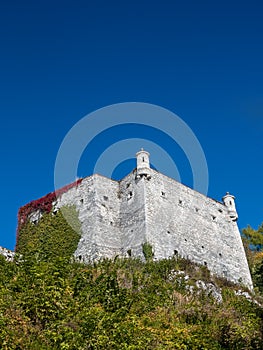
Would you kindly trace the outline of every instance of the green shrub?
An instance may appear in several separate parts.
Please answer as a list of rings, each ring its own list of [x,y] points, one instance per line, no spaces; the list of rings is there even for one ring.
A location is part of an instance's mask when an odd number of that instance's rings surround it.
[[[148,261],[152,260],[154,255],[153,252],[152,246],[147,242],[145,242],[144,244],[143,242],[142,248],[144,257],[146,261]]]

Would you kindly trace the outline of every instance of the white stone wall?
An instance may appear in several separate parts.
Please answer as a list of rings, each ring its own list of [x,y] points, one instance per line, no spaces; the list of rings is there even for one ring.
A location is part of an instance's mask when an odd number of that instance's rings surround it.
[[[232,221],[226,206],[199,193],[151,169],[151,180],[145,181],[146,203],[146,220],[147,232],[146,239],[154,247],[154,255],[156,259],[168,258],[178,254],[200,264],[206,265],[215,274],[225,277],[234,282],[241,282],[247,285],[252,285],[251,279],[243,246],[238,228],[236,222]]]
[[[142,252],[142,245],[146,240],[146,232],[145,209],[145,189],[144,182],[142,181],[135,180],[135,173],[131,173],[120,182],[120,202],[121,202],[119,215],[120,219],[120,229],[122,237],[122,244],[125,257],[130,250],[131,256],[143,257]]]
[[[62,195],[56,204],[56,208],[60,208],[66,205],[75,205],[79,214],[79,218],[82,228],[82,235],[75,253],[75,257],[81,260],[87,261],[106,257],[110,258],[120,253],[121,246],[120,242],[121,240],[119,226],[119,207],[120,207],[118,195],[119,183],[102,176],[94,175],[83,180],[80,185],[71,189]]]

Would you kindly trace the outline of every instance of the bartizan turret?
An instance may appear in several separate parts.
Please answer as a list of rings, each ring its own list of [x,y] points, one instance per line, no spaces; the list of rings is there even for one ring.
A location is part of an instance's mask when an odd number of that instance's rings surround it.
[[[150,168],[149,153],[141,148],[141,150],[140,151],[136,153],[137,163],[137,172],[136,177],[139,178],[145,177],[148,179],[152,178],[151,177],[150,172]]]
[[[238,217],[238,216],[235,205],[235,197],[227,192],[225,196],[222,199],[224,204],[228,209],[228,213],[232,221],[237,221]]]

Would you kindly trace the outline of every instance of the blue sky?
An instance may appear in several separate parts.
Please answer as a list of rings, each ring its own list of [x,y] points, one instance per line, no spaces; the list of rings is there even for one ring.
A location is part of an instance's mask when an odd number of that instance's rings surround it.
[[[54,190],[54,163],[62,140],[71,127],[87,114],[99,108],[116,103],[134,101],[145,102],[161,106],[179,115],[193,131],[201,144],[207,160],[209,172],[209,196],[220,200],[227,190],[236,196],[240,228],[250,225],[256,228],[263,220],[262,153],[263,143],[263,6],[261,1],[199,1],[135,1],[131,2],[111,1],[18,1],[0,2],[0,72],[1,160],[0,245],[14,249],[17,212],[19,207]],[[135,129],[115,129],[107,135],[107,142],[114,142],[122,132],[124,138],[141,137],[150,138],[158,144],[165,145],[178,167],[183,183],[192,186],[191,173],[184,155],[168,139],[161,142],[163,135],[156,135],[153,130]],[[95,149],[103,148],[103,138],[98,137],[97,142],[83,154],[79,168],[79,176],[87,176]],[[115,174],[127,171],[132,162],[126,162]]]

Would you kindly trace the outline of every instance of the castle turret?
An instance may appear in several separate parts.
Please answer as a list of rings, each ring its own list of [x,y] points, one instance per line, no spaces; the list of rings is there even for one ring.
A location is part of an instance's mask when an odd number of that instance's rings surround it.
[[[236,221],[238,218],[238,216],[235,205],[235,198],[234,196],[229,194],[229,192],[227,192],[225,196],[222,198],[224,205],[228,208],[228,212],[230,217],[233,221]]]
[[[137,161],[137,176],[139,177],[146,176],[148,179],[150,176],[150,170],[149,172],[150,166],[149,157],[149,153],[142,148],[139,152],[136,153]]]

